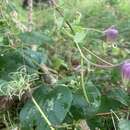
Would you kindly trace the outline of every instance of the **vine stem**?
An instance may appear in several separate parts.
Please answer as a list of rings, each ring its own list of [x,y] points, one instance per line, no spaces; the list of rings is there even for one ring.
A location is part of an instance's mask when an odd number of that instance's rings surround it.
[[[90,103],[86,90],[84,82],[84,74],[83,70],[84,60],[85,59],[81,58],[81,83],[84,95],[85,98],[88,103]]]
[[[78,43],[76,42],[74,42],[81,56],[85,61],[91,65],[92,65],[98,68],[110,68],[117,67],[121,66],[123,62],[119,63],[120,64],[108,65],[102,65],[91,62],[90,60],[85,57]]]
[[[46,122],[50,128],[51,130],[55,130],[55,128],[53,128],[51,123],[45,114],[40,107],[32,95],[32,100],[35,105],[39,111]]]
[[[101,58],[94,53],[88,49],[84,47],[83,47],[87,52],[94,56],[101,61],[111,66],[114,65]]]

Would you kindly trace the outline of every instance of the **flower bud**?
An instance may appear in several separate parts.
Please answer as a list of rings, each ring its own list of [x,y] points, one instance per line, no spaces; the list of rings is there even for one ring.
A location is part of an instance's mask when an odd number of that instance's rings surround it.
[[[118,30],[113,26],[110,27],[104,31],[104,34],[106,38],[107,43],[108,42],[115,42],[118,36]]]
[[[123,82],[127,85],[130,80],[130,60],[126,60],[122,65],[121,67],[121,71]]]

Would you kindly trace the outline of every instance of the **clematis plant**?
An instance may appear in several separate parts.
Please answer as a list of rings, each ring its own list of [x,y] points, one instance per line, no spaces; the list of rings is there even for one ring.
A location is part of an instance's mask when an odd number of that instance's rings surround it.
[[[123,83],[126,87],[127,86],[130,80],[130,59],[125,61],[124,62],[121,67],[121,72]]]
[[[114,25],[110,27],[104,31],[104,34],[106,38],[106,41],[110,43],[115,42],[118,36],[118,32],[119,33],[117,29],[116,29]]]

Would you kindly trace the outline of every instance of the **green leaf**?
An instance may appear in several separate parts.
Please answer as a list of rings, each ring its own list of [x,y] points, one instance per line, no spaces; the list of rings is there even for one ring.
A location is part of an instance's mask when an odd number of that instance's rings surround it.
[[[126,91],[120,88],[116,88],[112,89],[108,94],[107,97],[110,98],[111,98],[118,101],[124,105],[128,106],[128,98],[129,98],[127,93],[125,92]]]
[[[120,109],[121,105],[121,103],[111,98],[107,98],[109,97],[103,95],[101,98],[101,103],[100,107],[98,111],[100,113],[106,112],[110,112],[111,109],[117,111]]]
[[[118,68],[114,68],[113,70],[112,68],[111,75],[111,79],[114,84],[116,84],[119,79],[121,79],[121,75],[119,73],[119,69]]]
[[[82,31],[83,32],[77,32],[74,37],[74,41],[77,43],[80,43],[84,41],[82,40],[84,40],[86,36],[86,32]]]
[[[3,42],[3,38],[4,37],[0,36],[0,43]]]
[[[21,66],[23,65],[22,60],[22,58],[16,51],[12,50],[14,51],[9,51],[6,53],[4,54],[3,52],[3,56],[0,57],[0,78],[5,80],[9,80],[10,79],[9,74],[9,73],[14,72]]]
[[[38,69],[38,65],[43,64],[45,64],[47,60],[47,56],[46,53],[34,51],[28,48],[28,49],[21,51],[22,50],[18,50],[21,55],[24,59],[26,64],[27,65],[36,69],[37,67]]]
[[[64,60],[59,57],[55,56],[52,58],[52,60],[54,69],[59,70],[62,65],[64,67],[67,68],[67,65]]]
[[[52,39],[48,36],[44,34],[39,32],[33,32],[35,31],[31,32],[25,32],[20,34],[19,36],[22,42],[26,44],[35,44],[39,45],[47,43],[52,43]]]
[[[67,88],[62,86],[56,87],[54,90],[50,91],[46,89],[47,88],[42,86],[34,93],[34,97],[41,108],[48,118],[50,122],[54,125],[58,125],[58,124],[62,123],[66,115],[70,108],[72,100],[72,95],[71,91]],[[47,126],[46,122],[45,121],[41,116],[35,105],[33,104],[31,100],[29,101],[28,101],[22,109],[20,113],[20,117],[21,125],[22,130],[31,130],[31,128],[35,127],[36,129],[37,130],[42,130],[42,129],[46,130],[50,130]]]
[[[82,90],[79,91],[79,89],[75,94],[74,92],[72,106],[71,108],[73,116],[77,119],[83,118],[87,116],[91,116],[90,117],[94,115],[98,110],[101,104],[101,95],[99,91],[95,85],[94,85],[90,82],[89,81],[86,85],[86,89],[87,95],[89,99],[90,103],[87,102],[84,97]]]
[[[60,18],[56,18],[56,23],[58,27],[58,29],[61,29],[63,25],[64,21],[64,18],[62,17],[58,17]]]
[[[88,107],[88,104],[87,104],[85,99],[81,91],[77,91],[77,92],[73,94],[73,100],[71,108],[71,112],[75,120],[80,120],[78,119],[85,118],[86,117],[88,112],[86,108]]]
[[[119,126],[119,130],[130,130],[130,121],[128,120],[122,119],[119,121],[118,128]]]
[[[86,85],[86,92],[88,96],[88,98],[90,102],[87,109],[88,109],[88,114],[91,115],[92,113],[96,113],[98,110],[101,104],[101,95],[99,90],[98,89],[92,82],[88,81]]]

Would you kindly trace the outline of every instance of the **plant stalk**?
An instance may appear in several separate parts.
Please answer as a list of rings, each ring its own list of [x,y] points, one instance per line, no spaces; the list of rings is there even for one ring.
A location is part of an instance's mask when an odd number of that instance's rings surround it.
[[[39,111],[46,122],[50,128],[51,130],[55,130],[55,128],[53,128],[51,123],[45,114],[40,107],[32,95],[32,100],[35,105]]]
[[[82,56],[81,58],[81,83],[83,91],[84,96],[87,102],[90,103],[86,90],[84,82],[84,75],[83,66],[84,64]]]

